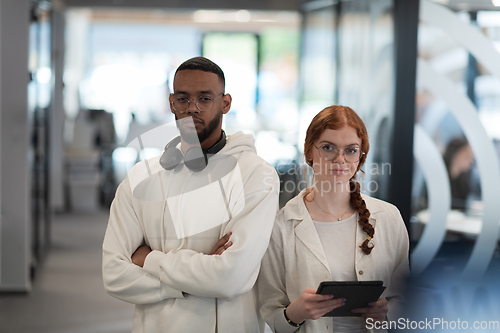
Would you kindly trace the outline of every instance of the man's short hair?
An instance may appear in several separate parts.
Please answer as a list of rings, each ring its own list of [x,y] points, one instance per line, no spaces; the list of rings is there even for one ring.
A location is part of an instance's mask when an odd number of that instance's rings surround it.
[[[202,71],[216,74],[219,78],[225,88],[225,77],[223,72],[221,68],[216,64],[210,60],[204,57],[195,57],[190,59],[189,59],[182,63],[177,69],[174,76],[181,70],[200,70]]]

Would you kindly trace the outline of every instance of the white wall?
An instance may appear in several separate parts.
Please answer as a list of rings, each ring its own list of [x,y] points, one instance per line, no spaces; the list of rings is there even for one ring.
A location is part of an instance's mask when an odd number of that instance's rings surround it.
[[[30,177],[28,163],[29,133],[27,106],[28,64],[28,45],[30,0],[1,0],[0,5],[0,93],[2,97],[0,101],[0,153],[1,167],[0,174],[1,184],[0,205],[1,211],[0,248],[0,291],[8,290],[15,291],[28,291],[31,287],[29,274],[31,259],[31,250]]]

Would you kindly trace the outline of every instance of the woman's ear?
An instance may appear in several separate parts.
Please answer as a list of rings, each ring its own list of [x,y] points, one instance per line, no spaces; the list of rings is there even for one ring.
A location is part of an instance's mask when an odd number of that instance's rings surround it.
[[[229,111],[231,106],[232,98],[230,94],[226,94],[222,96],[222,102],[221,109],[223,114],[227,114]]]

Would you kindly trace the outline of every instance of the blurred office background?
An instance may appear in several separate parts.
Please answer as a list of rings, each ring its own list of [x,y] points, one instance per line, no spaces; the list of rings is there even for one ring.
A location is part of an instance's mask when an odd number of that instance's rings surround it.
[[[116,189],[130,167],[139,160],[160,154],[163,143],[138,151],[128,144],[140,135],[174,120],[167,101],[176,67],[186,59],[203,54],[223,68],[227,82],[226,91],[234,97],[231,111],[223,119],[227,134],[243,131],[254,135],[258,154],[275,166],[281,180],[280,207],[305,185],[300,183],[303,143],[307,126],[314,115],[330,104],[348,105],[359,113],[368,127],[371,147],[361,180],[365,191],[399,207],[411,237],[412,295],[418,305],[431,299],[431,308],[456,313],[451,305],[480,298],[479,307],[499,311],[500,304],[487,294],[500,292],[488,284],[500,276],[499,228],[500,168],[500,2],[496,0],[315,0],[229,1],[85,0],[1,0],[0,5],[0,208],[0,332],[130,332],[132,307],[105,294],[100,277],[100,248],[107,222],[108,210]],[[465,279],[476,283],[457,299],[457,289]]]

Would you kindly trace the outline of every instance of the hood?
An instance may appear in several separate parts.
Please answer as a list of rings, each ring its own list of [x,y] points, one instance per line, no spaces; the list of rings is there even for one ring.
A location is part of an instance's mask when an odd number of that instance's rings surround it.
[[[235,133],[227,136],[227,140],[226,144],[222,150],[212,157],[216,158],[217,155],[231,155],[238,154],[245,151],[250,151],[256,154],[255,141],[253,135],[244,133],[240,131],[240,132]]]

